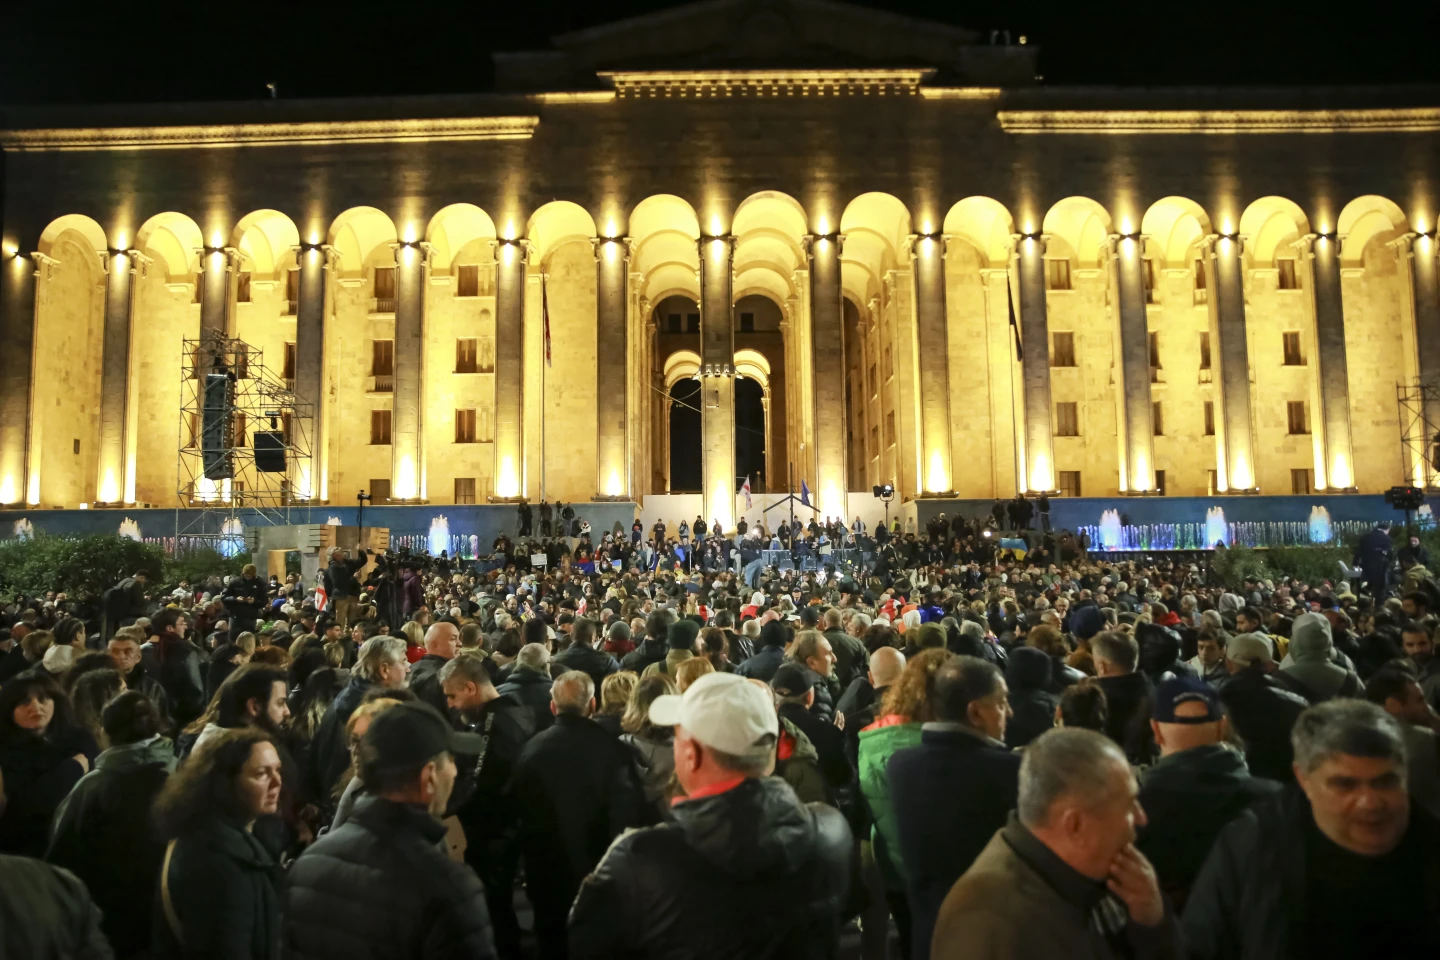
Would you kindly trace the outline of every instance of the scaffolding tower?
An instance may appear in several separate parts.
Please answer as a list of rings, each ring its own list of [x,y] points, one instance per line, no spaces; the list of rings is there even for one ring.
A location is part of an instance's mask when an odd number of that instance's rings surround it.
[[[243,527],[290,524],[292,508],[309,503],[313,488],[311,436],[314,420],[313,405],[294,394],[293,381],[278,376],[265,365],[262,350],[217,331],[202,331],[200,338],[182,340],[176,543],[210,542],[223,552],[239,544]]]
[[[1402,474],[1412,483],[1427,490],[1434,490],[1440,486],[1440,381],[1418,379],[1397,384],[1397,398],[1402,449]]]

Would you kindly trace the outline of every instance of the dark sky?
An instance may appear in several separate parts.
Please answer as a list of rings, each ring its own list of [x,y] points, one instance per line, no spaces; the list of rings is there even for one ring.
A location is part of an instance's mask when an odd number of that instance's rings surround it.
[[[376,4],[295,3],[244,5],[212,1],[162,8],[110,1],[99,4],[7,3],[0,38],[0,104],[245,99],[266,96],[265,83],[275,80],[283,97],[469,92],[488,88],[491,50],[542,49],[550,35],[679,4],[672,2],[533,0],[524,3]],[[1197,85],[1252,84],[1306,85],[1427,83],[1440,81],[1440,58],[1434,57],[1433,32],[1417,17],[1407,24],[1382,5],[1338,8],[1326,3],[1172,4],[1041,2],[1006,3],[1001,10],[973,11],[982,4],[870,0],[868,5],[974,28],[1008,27],[1042,46],[1041,70],[1048,84]],[[1364,10],[1376,11],[1373,25],[1359,22]]]

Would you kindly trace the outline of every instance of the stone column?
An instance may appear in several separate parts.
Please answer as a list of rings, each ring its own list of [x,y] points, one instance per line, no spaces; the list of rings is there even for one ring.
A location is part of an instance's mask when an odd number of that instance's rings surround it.
[[[821,515],[847,516],[846,434],[845,429],[847,368],[845,348],[840,257],[843,241],[842,236],[811,236],[807,241],[810,269],[810,302],[814,441],[816,471],[812,481]]]
[[[102,338],[101,404],[99,414],[99,450],[96,489],[97,501],[107,504],[119,504],[125,501],[126,479],[130,472],[128,461],[134,454],[126,445],[127,400],[129,392],[130,344],[134,294],[133,276],[149,259],[135,251],[117,250],[108,255],[106,293]]]
[[[224,338],[229,336],[231,254],[229,249],[207,248],[201,253],[201,275],[198,282],[202,284],[200,328],[202,339],[213,335]]]
[[[1025,484],[1028,491],[1054,490],[1056,480],[1053,449],[1047,301],[1044,256],[1046,241],[1043,236],[1022,236],[1015,239],[1018,263],[1020,312],[1019,320],[1023,349],[1022,372],[1024,407]]]
[[[725,530],[734,523],[735,477],[733,270],[734,237],[730,236],[701,237],[699,241],[701,336],[702,479],[706,521],[717,519]]]
[[[43,284],[48,286],[60,261],[36,251],[27,259],[17,254],[8,261],[4,277],[6,284],[4,303],[7,331],[6,344],[12,346],[26,345],[24,353],[15,353],[28,359],[9,366],[18,372],[5,374],[5,416],[0,419],[0,437],[4,438],[4,474],[0,481],[0,501],[39,505],[43,412],[30,403],[30,393],[33,388],[33,366],[34,330],[42,310]],[[16,395],[23,384],[24,396]]]
[[[598,238],[595,243],[597,267],[597,312],[596,335],[597,378],[596,417],[597,441],[597,497],[612,497],[632,496],[628,465],[628,406],[627,389],[629,382],[627,287],[629,259],[629,246],[627,238]]]
[[[1118,303],[1119,367],[1121,386],[1122,460],[1126,467],[1121,485],[1121,492],[1140,493],[1155,490],[1151,388],[1143,253],[1145,239],[1140,237],[1112,235],[1109,240]]]
[[[945,239],[929,236],[912,237],[911,253],[915,287],[915,314],[919,403],[920,491],[925,494],[954,495],[951,468],[951,433],[949,420],[948,333],[944,263]]]
[[[295,428],[308,445],[310,457],[298,465],[297,495],[300,499],[319,500],[326,489],[324,445],[324,358],[326,274],[329,268],[330,248],[311,244],[297,247],[299,298],[296,311],[295,374],[294,391],[301,405],[299,413],[309,413],[308,417],[298,416]]]
[[[495,366],[495,462],[494,477],[496,499],[515,499],[522,494],[523,436],[522,412],[524,365],[524,301],[526,248],[521,240],[499,240],[496,247]]]
[[[1211,334],[1215,359],[1220,367],[1221,414],[1216,426],[1224,456],[1220,464],[1222,489],[1232,492],[1247,492],[1255,489],[1246,317],[1243,286],[1242,239],[1238,237],[1211,235],[1205,241],[1215,283],[1211,311]]]
[[[394,383],[391,445],[392,455],[391,478],[393,499],[402,501],[421,500],[424,494],[423,427],[423,368],[425,264],[428,251],[415,243],[400,243],[395,246],[396,280],[396,304],[394,326]]]
[[[1324,428],[1324,448],[1325,488],[1335,490],[1354,489],[1350,412],[1348,400],[1348,366],[1340,268],[1340,243],[1338,237],[1315,235],[1306,238],[1306,251],[1311,267],[1321,418]]]

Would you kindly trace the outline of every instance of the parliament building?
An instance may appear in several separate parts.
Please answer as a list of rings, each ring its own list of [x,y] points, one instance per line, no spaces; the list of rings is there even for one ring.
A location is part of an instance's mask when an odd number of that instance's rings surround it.
[[[849,500],[891,483],[900,498],[987,500],[1036,490],[1075,496],[1375,493],[1403,482],[1435,483],[1426,443],[1439,425],[1440,305],[1435,247],[1440,197],[1440,97],[1408,88],[1049,88],[1038,81],[1035,45],[829,0],[713,0],[554,37],[547,51],[495,54],[493,92],[455,96],[11,109],[2,113],[3,215],[0,233],[0,504],[13,509],[170,506],[246,495],[240,479],[187,474],[187,453],[206,444],[205,378],[223,370],[238,398],[216,443],[260,456],[258,433],[281,436],[283,496],[293,503],[352,503],[363,489],[378,503],[637,502],[672,490],[672,448],[697,446],[705,517],[733,523],[741,480],[774,490],[805,480],[822,513],[850,515]],[[759,410],[761,465],[737,463],[737,407]]]

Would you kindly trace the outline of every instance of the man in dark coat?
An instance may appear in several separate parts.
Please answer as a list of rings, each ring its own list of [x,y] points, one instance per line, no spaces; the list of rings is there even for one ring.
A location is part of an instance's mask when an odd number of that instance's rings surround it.
[[[509,696],[530,710],[536,731],[550,728],[554,721],[554,716],[550,709],[552,679],[549,670],[550,656],[545,647],[537,643],[531,643],[523,646],[506,681],[497,688],[501,695]]]
[[[232,578],[226,586],[222,599],[230,620],[230,633],[232,637],[253,630],[257,618],[265,607],[269,591],[267,583],[259,577],[254,564],[246,564],[239,577]]]
[[[137,571],[132,576],[124,578],[104,593],[102,600],[104,616],[103,636],[106,640],[112,632],[123,625],[145,615],[148,602],[146,591],[149,576],[143,571]]]
[[[778,620],[771,620],[762,626],[759,639],[759,648],[753,656],[740,664],[737,668],[737,674],[743,677],[762,680],[768,684],[784,661],[784,652],[791,639],[791,632],[785,624]]]
[[[868,668],[868,652],[861,640],[846,633],[842,628],[840,609],[832,607],[825,612],[821,625],[824,635],[831,645],[836,661],[834,671],[841,690],[845,690],[858,678],[864,677]]]
[[[1197,677],[1168,679],[1156,688],[1152,727],[1162,757],[1143,772],[1138,799],[1148,821],[1140,833],[1136,846],[1154,865],[1161,887],[1177,910],[1182,909],[1205,858],[1222,828],[1246,809],[1280,792],[1279,782],[1250,776],[1242,753],[1226,744],[1227,725],[1217,690]]]
[[[460,651],[460,631],[453,623],[441,621],[431,625],[425,634],[424,643],[426,652],[420,660],[411,665],[407,681],[410,688],[421,700],[430,704],[443,714],[448,710],[438,677],[439,670]]]
[[[851,832],[840,813],[822,804],[802,805],[784,779],[769,776],[781,727],[768,692],[728,672],[699,677],[682,696],[661,696],[651,705],[649,719],[656,726],[675,727],[675,773],[686,799],[673,806],[673,821],[627,834],[614,843],[581,887],[570,915],[570,960],[654,960],[691,955],[776,960],[816,960],[837,956],[841,911],[846,901],[853,860]]]
[[[186,617],[176,609],[165,609],[156,614],[150,625],[154,635],[153,642],[142,654],[142,664],[150,676],[165,690],[177,729],[182,729],[202,714],[207,704],[203,669],[206,659],[203,652],[185,638]]]
[[[923,725],[920,745],[896,751],[887,764],[893,811],[899,835],[901,857],[908,876],[908,893],[912,914],[913,960],[929,958],[933,930],[942,901],[1001,826],[1017,801],[1021,757],[1004,746],[1005,729],[1009,714],[1006,683],[998,667],[977,657],[959,656],[947,662],[935,675],[933,704],[937,721]]]
[[[645,800],[627,748],[590,719],[595,709],[594,685],[587,673],[576,670],[561,675],[552,686],[552,708],[556,717],[555,725],[531,739],[522,751],[514,769],[514,791],[520,818],[521,846],[525,859],[528,892],[535,910],[535,930],[540,960],[565,960],[568,912],[583,879],[594,869],[615,837],[626,829],[640,825]]]
[[[1188,956],[1201,960],[1268,960],[1292,957],[1417,957],[1433,955],[1440,940],[1440,823],[1410,801],[1406,788],[1407,749],[1398,723],[1376,704],[1338,698],[1306,710],[1294,729],[1295,771],[1299,787],[1246,812],[1222,831],[1194,886],[1182,920]]]
[[[809,739],[816,750],[820,768],[825,777],[828,795],[833,805],[848,811],[855,794],[855,771],[849,756],[844,732],[831,721],[823,719],[814,713],[815,694],[821,678],[801,664],[788,661],[778,669],[771,684],[778,700],[778,713],[782,721],[792,723]]]
[[[1219,686],[1219,694],[1231,723],[1245,745],[1246,760],[1252,775],[1287,782],[1293,781],[1292,761],[1293,755],[1290,732],[1296,720],[1310,704],[1303,697],[1285,688],[1274,679],[1276,669],[1268,638],[1257,634],[1240,634],[1229,639],[1225,650],[1226,666],[1231,676]]]
[[[1149,723],[1153,693],[1149,679],[1138,670],[1139,649],[1134,637],[1115,631],[1097,634],[1091,641],[1096,673],[1105,696],[1108,710],[1104,732],[1119,744],[1134,765],[1145,765],[1153,758],[1155,747]]]
[[[501,695],[493,684],[492,663],[477,653],[465,652],[450,660],[438,675],[456,725],[483,737],[483,745],[477,753],[456,758],[461,778],[451,806],[463,826],[467,843],[465,859],[482,881],[499,954],[506,959],[520,955],[520,929],[514,907],[514,882],[519,860],[519,837],[513,789],[513,768],[524,746],[535,733],[533,712],[512,697]]]
[[[362,549],[355,558],[347,558],[343,549],[338,547],[331,551],[330,560],[325,573],[327,596],[336,619],[343,630],[348,630],[355,618],[362,589],[355,575],[367,562],[367,553]]]
[[[642,673],[650,664],[664,661],[668,648],[667,636],[671,618],[667,611],[656,609],[646,618],[645,637],[637,645],[636,649],[625,655],[621,664],[623,670]]]
[[[1382,523],[1361,537],[1356,546],[1352,560],[1354,565],[1361,569],[1368,593],[1379,603],[1388,595],[1388,580],[1392,548],[1392,544],[1387,525]]]
[[[349,960],[354,957],[383,956],[400,960],[427,960],[434,957],[496,958],[483,886],[472,870],[450,859],[436,847],[447,831],[441,822],[457,778],[456,757],[482,750],[481,737],[457,731],[430,705],[405,701],[375,716],[357,750],[358,768],[366,792],[344,824],[309,847],[290,869],[284,894],[284,955],[301,960]]]
[[[594,687],[598,691],[606,677],[620,670],[620,665],[612,656],[597,647],[598,634],[595,620],[580,616],[573,623],[571,633],[571,644],[554,657],[554,663],[567,670],[580,670],[591,677]]]

